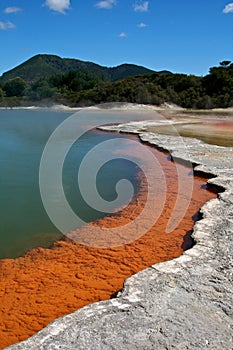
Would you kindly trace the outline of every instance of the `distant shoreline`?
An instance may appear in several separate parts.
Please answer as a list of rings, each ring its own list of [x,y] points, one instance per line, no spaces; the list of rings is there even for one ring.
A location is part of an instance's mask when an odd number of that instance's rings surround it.
[[[171,103],[165,103],[159,106],[154,105],[150,105],[130,103],[115,102],[113,103],[108,103],[97,105],[85,107],[70,107],[66,105],[60,104],[49,106],[37,106],[33,105],[29,106],[0,107],[0,110],[41,110],[64,111],[73,111],[77,112],[83,110],[109,110],[132,111],[144,111],[142,112],[149,111],[167,111],[167,112],[171,111],[191,113],[205,113],[203,114],[210,113],[233,113],[233,107],[224,108],[204,109],[186,109]]]

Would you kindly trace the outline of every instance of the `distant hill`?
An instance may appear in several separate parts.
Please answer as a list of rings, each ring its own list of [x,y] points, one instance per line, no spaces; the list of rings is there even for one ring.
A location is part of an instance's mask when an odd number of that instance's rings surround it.
[[[5,73],[0,78],[0,107],[30,106],[35,105],[50,106],[54,104],[62,104],[74,107],[85,107],[104,103],[123,102],[160,105],[166,102],[173,103],[184,108],[200,109],[221,108],[233,107],[233,62],[226,60],[220,62],[218,67],[211,67],[208,75],[203,77],[169,72],[165,70],[158,72],[152,71],[144,67],[131,64],[125,64],[109,68],[90,62],[86,62],[75,59],[62,58],[52,55],[36,55],[15,68]]]
[[[138,66],[133,64],[123,64],[116,67],[110,68],[99,65],[92,62],[88,62],[75,59],[66,58],[62,58],[58,56],[54,55],[40,54],[33,57],[16,67],[6,72],[0,77],[0,81],[6,81],[17,77],[21,78],[30,84],[38,80],[38,79],[57,75],[62,73],[66,73],[71,71],[82,70],[86,70],[91,72],[100,74],[110,81],[115,81],[129,77],[145,74],[149,74],[153,72],[153,71],[142,66]]]

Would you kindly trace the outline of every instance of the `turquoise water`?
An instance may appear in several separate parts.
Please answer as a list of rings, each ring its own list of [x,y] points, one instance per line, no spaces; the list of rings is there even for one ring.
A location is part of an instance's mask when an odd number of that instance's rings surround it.
[[[0,210],[1,214],[0,227],[0,258],[16,257],[21,255],[29,249],[40,246],[47,247],[56,240],[63,236],[51,222],[42,204],[39,187],[39,168],[42,152],[49,137],[59,124],[72,114],[68,112],[56,112],[48,110],[0,110]],[[86,134],[70,149],[63,168],[63,183],[65,193],[70,204],[75,212],[87,222],[103,216],[104,213],[93,210],[83,201],[77,186],[77,173],[78,165],[83,156],[95,145],[109,138],[115,138],[115,146],[108,152],[114,152],[120,145],[120,139],[126,137],[120,134],[105,133],[97,130],[93,130]],[[138,184],[135,175],[138,171],[134,163],[121,159],[108,162],[102,169],[97,178],[98,189],[104,199],[113,200],[116,195],[114,184],[123,177],[131,180],[136,188]],[[139,120],[143,116],[139,114],[130,114],[111,113],[112,123],[130,120]],[[100,113],[92,112],[92,120],[98,120]],[[64,143],[68,139],[70,135],[64,135]],[[109,113],[106,118],[109,119]]]

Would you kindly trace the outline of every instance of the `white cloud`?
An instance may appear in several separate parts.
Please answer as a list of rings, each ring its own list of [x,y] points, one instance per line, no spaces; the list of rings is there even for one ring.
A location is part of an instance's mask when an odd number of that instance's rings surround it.
[[[46,6],[50,9],[57,12],[64,14],[66,13],[64,12],[70,8],[70,0],[46,0],[45,5]]]
[[[5,8],[4,12],[8,14],[12,13],[16,13],[22,11],[22,9],[17,7],[8,7],[6,8]]]
[[[102,0],[104,1],[100,1],[96,3],[96,7],[103,9],[111,9],[115,4],[116,6],[117,1],[115,0]]]
[[[227,13],[225,14],[233,12],[233,3],[228,3],[230,4],[227,4],[223,10],[223,13]]]
[[[134,11],[139,12],[147,12],[149,9],[149,1],[142,1],[138,2],[133,5]]]
[[[127,36],[128,35],[124,32],[121,32],[119,35],[119,37],[123,37],[122,38]]]
[[[0,30],[14,29],[15,27],[15,25],[11,22],[4,22],[0,21]]]
[[[147,27],[147,24],[146,24],[142,22],[136,25],[138,26],[136,27],[143,28]]]

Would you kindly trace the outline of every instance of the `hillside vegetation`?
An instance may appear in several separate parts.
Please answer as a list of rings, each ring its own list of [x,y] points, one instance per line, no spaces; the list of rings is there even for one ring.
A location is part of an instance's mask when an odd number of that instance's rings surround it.
[[[109,102],[127,102],[159,105],[165,102],[171,102],[186,108],[202,109],[219,108],[225,108],[233,106],[233,64],[229,61],[222,61],[219,66],[210,68],[209,74],[203,77],[181,74],[174,74],[168,71],[154,72],[143,67],[127,64],[112,68],[103,67],[93,63],[70,59],[63,59],[57,56],[45,55],[37,55],[9,72],[4,73],[0,80],[0,106],[30,105],[35,104],[50,105],[56,103],[62,103],[71,106],[86,106]]]
[[[116,67],[110,68],[99,65],[91,62],[87,62],[75,59],[66,58],[62,58],[58,56],[52,55],[40,54],[31,58],[25,62],[20,65],[9,71],[4,73],[0,79],[1,82],[6,81],[14,78],[19,77],[25,81],[25,82],[30,84],[34,83],[40,79],[45,79],[59,74],[66,73],[73,71],[81,70],[90,72],[95,73],[109,81],[113,81],[140,74],[145,74],[152,73],[153,71],[141,66],[130,64],[124,64]]]

